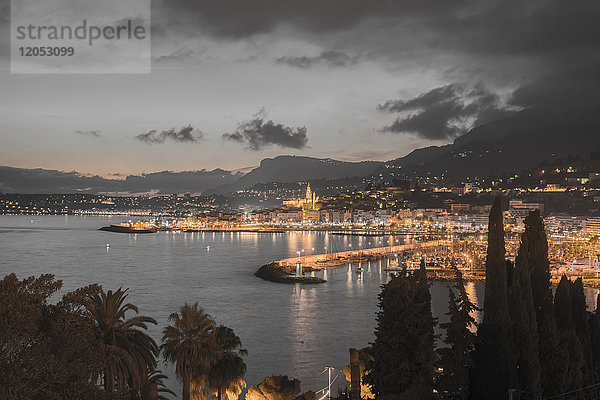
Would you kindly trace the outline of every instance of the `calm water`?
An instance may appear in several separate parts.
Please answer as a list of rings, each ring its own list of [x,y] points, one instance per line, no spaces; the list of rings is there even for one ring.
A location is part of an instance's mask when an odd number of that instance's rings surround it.
[[[178,310],[180,304],[197,302],[220,323],[236,330],[248,352],[246,382],[253,386],[269,375],[284,374],[301,379],[303,390],[318,390],[327,385],[327,375],[321,373],[325,365],[333,365],[339,372],[349,361],[348,349],[365,347],[373,338],[379,288],[389,279],[381,263],[373,263],[365,267],[362,276],[347,267],[327,271],[324,276],[328,282],[316,286],[279,284],[264,281],[252,275],[260,266],[270,261],[295,256],[297,251],[320,253],[333,244],[337,250],[362,247],[376,247],[381,239],[337,236],[320,233],[259,234],[255,233],[183,233],[161,232],[156,234],[130,235],[98,231],[99,227],[121,221],[123,217],[29,216],[0,216],[0,277],[15,271],[20,278],[43,273],[52,273],[64,282],[63,293],[97,281],[105,289],[130,288],[128,301],[138,305],[141,314],[153,316],[159,324],[149,332],[158,342],[169,314]],[[447,289],[445,284],[435,282],[432,286],[432,312],[443,320],[447,307]],[[171,377],[167,385],[176,392],[181,391],[171,368],[160,363],[160,367]],[[483,299],[483,284],[469,284],[468,289],[476,302]],[[343,387],[349,385],[341,373],[335,384]],[[595,291],[589,290],[586,295],[591,306],[595,300]]]

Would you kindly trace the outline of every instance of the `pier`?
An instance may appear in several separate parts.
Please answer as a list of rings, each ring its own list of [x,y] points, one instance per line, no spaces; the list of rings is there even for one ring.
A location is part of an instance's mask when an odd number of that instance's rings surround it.
[[[430,241],[408,244],[353,250],[339,252],[320,254],[288,258],[273,262],[273,264],[283,269],[288,270],[295,267],[299,260],[305,270],[319,270],[344,266],[350,263],[374,261],[407,251],[413,251],[446,245],[450,245],[451,241],[441,240]]]

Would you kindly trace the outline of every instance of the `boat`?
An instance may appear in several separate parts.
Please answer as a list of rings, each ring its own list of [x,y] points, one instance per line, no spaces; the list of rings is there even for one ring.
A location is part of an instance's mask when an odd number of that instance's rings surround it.
[[[137,234],[140,233],[157,233],[157,227],[150,224],[142,221],[143,222],[137,222],[135,223],[129,222],[117,224],[112,224],[109,226],[100,228],[100,230],[105,231],[121,233]]]
[[[392,261],[388,266],[384,268],[384,271],[393,272],[398,272],[402,271],[407,268],[407,266],[405,262]]]

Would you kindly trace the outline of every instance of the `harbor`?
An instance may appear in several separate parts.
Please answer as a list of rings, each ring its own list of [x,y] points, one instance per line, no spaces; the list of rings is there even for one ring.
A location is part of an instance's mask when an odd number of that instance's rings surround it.
[[[324,283],[325,279],[315,276],[315,272],[346,266],[356,265],[354,271],[359,274],[363,272],[363,265],[382,260],[386,260],[383,270],[389,273],[394,273],[406,270],[413,270],[419,268],[423,252],[429,249],[437,249],[441,247],[451,245],[449,241],[434,240],[425,242],[379,247],[303,256],[299,251],[297,257],[287,258],[272,262],[261,267],[254,275],[266,280],[284,283]],[[434,279],[444,281],[451,281],[455,276],[454,267],[459,268],[456,259],[452,260],[448,258],[444,264],[433,262],[426,263],[427,273]],[[466,281],[484,281],[484,271],[466,270],[464,274]],[[460,269],[465,268],[461,264]]]

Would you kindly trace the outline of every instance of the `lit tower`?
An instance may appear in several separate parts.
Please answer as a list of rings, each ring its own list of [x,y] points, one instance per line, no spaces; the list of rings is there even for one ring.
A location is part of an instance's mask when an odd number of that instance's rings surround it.
[[[305,203],[310,203],[311,206],[314,205],[313,200],[314,202],[313,194],[310,185],[310,183],[308,183],[307,188],[305,199]]]

